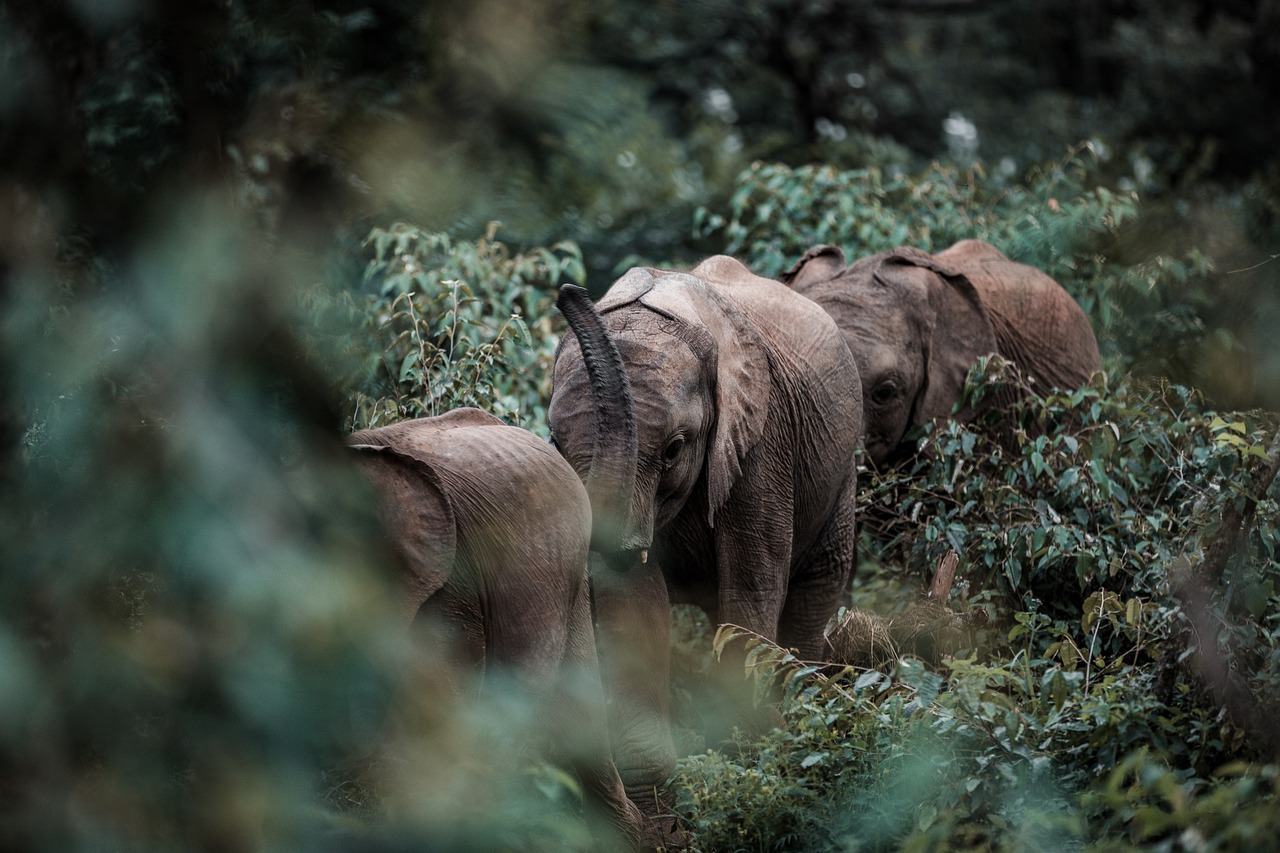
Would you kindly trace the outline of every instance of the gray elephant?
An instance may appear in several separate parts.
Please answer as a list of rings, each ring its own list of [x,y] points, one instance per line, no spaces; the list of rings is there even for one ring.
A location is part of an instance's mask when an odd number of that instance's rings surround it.
[[[562,286],[559,305],[574,333],[563,340],[556,357],[548,415],[554,442],[586,483],[594,514],[593,547],[605,557],[592,575],[601,658],[615,698],[610,719],[616,759],[629,796],[649,815],[663,811],[657,792],[673,770],[675,753],[668,720],[670,602],[692,602],[707,611],[713,623],[734,623],[816,659],[824,652],[823,628],[840,603],[854,567],[855,450],[860,441],[862,405],[856,367],[835,323],[817,306],[778,283],[754,275],[736,260],[718,255],[684,273],[636,267],[620,278],[595,307],[581,288]]]
[[[1045,391],[1055,387],[1066,390],[1080,388],[1102,367],[1098,345],[1087,317],[1066,291],[1045,273],[1011,260],[987,242],[964,240],[934,255],[907,246],[860,259],[847,267],[841,249],[826,245],[813,247],[780,278],[794,290],[820,304],[839,324],[860,370],[864,401],[867,455],[878,465],[890,464],[911,450],[902,443],[909,428],[949,414],[960,396],[968,370],[980,356],[996,353],[1017,364]],[[992,405],[1008,404],[1009,394],[990,400]]]
[[[589,596],[587,564],[591,524],[590,502],[578,477],[549,444],[482,411],[470,408],[351,434],[347,442],[359,451],[358,462],[380,497],[380,513],[401,578],[404,624],[423,619],[436,640],[447,640],[458,663],[481,672],[497,664],[512,670],[540,703],[559,756],[566,757],[582,783],[588,822],[606,847],[637,846],[642,832],[642,816],[627,798],[610,753]]]

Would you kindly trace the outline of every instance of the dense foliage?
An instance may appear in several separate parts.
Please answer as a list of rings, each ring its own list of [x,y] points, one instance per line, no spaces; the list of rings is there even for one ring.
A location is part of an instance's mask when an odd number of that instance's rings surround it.
[[[795,850],[912,849],[1024,849],[1037,844],[1111,849],[1124,843],[1156,845],[1157,849],[1243,849],[1272,843],[1278,791],[1271,724],[1280,694],[1280,640],[1275,552],[1280,503],[1266,498],[1211,603],[1185,594],[1229,506],[1245,502],[1246,473],[1267,466],[1265,448],[1275,433],[1274,418],[1224,419],[1183,388],[1119,389],[1089,389],[1027,406],[1026,421],[1057,423],[1047,436],[1021,433],[1014,449],[992,440],[989,423],[947,424],[921,437],[923,457],[911,467],[873,479],[861,499],[865,543],[873,561],[855,586],[854,603],[883,610],[895,595],[904,601],[904,579],[922,576],[948,548],[964,554],[963,589],[953,607],[986,609],[992,619],[970,637],[969,650],[932,671],[910,657],[884,668],[826,675],[774,649],[763,656],[787,675],[786,727],[759,738],[743,738],[733,753],[710,752],[684,759],[675,790],[705,849]],[[1225,666],[1240,683],[1249,707],[1224,708],[1222,693],[1201,677],[1213,665]],[[1008,378],[993,368],[976,374],[973,391]],[[1211,641],[1195,634],[1207,625],[1218,635]]]
[[[365,274],[366,293],[339,295],[342,311],[358,324],[355,334],[338,341],[354,368],[343,380],[354,407],[346,426],[354,430],[409,418],[435,415],[463,406],[478,406],[514,424],[546,434],[545,406],[551,391],[550,375],[557,337],[552,326],[556,288],[563,283],[583,284],[585,276],[580,250],[570,240],[521,254],[495,239],[497,225],[493,222],[475,243],[456,241],[442,233],[431,233],[403,224],[373,231],[367,241],[373,253]]]

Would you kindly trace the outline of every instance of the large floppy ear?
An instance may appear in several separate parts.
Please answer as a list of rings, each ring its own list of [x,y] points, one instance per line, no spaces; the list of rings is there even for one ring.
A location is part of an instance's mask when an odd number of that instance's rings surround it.
[[[836,246],[824,244],[811,247],[794,265],[779,276],[781,282],[797,290],[802,290],[808,285],[833,278],[845,269],[846,259],[842,250]]]
[[[407,592],[410,619],[421,604],[443,586],[455,561],[457,548],[457,527],[453,506],[434,468],[426,461],[381,444],[373,433],[366,431],[353,434],[349,443],[365,476],[374,485],[379,501],[379,516],[403,575],[402,580]]]
[[[999,351],[994,329],[978,292],[969,278],[956,269],[919,250],[898,249],[888,255],[882,268],[888,271],[895,265],[914,267],[932,273],[927,278],[929,340],[926,349],[925,386],[913,409],[912,422],[918,424],[948,414],[960,396],[969,370],[979,358]]]
[[[763,436],[773,381],[767,345],[757,328],[728,295],[698,275],[699,270],[706,270],[714,281],[730,280],[738,274],[755,277],[746,268],[729,258],[717,257],[705,261],[689,275],[680,275],[677,280],[684,286],[669,289],[697,314],[690,320],[701,327],[707,340],[702,346],[708,349],[708,360],[714,368],[715,423],[707,443],[708,523],[714,526],[715,514],[724,504],[741,473],[743,460]],[[656,288],[642,300],[648,303],[661,289]]]

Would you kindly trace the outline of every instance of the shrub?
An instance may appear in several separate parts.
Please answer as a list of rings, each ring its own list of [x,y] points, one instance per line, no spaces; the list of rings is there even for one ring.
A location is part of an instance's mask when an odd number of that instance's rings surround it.
[[[545,406],[550,395],[551,367],[558,336],[554,326],[556,288],[566,281],[583,284],[585,276],[581,254],[572,241],[518,253],[496,239],[498,224],[492,222],[477,241],[467,242],[402,223],[372,231],[366,243],[374,252],[363,279],[369,293],[344,296],[345,311],[360,324],[357,333],[346,342],[346,354],[354,366],[344,379],[354,402],[348,425],[352,430],[408,418],[434,415],[462,406],[478,406],[512,423],[546,434]]]
[[[1280,507],[1272,491],[1254,507],[1253,521],[1206,610],[1220,637],[1212,644],[1196,634],[1206,617],[1180,590],[1181,575],[1197,567],[1232,509],[1244,506],[1255,472],[1265,471],[1274,422],[1258,413],[1221,414],[1183,387],[1122,383],[1026,401],[1015,413],[1015,437],[1000,439],[1010,413],[987,413],[968,425],[950,422],[923,429],[912,465],[865,479],[860,497],[865,565],[875,580],[865,600],[856,586],[853,604],[885,606],[887,587],[916,587],[893,566],[915,566],[919,575],[949,548],[966,557],[955,607],[987,609],[991,619],[968,651],[933,671],[909,657],[878,670],[849,669],[833,675],[766,644],[756,650],[763,669],[784,679],[784,727],[754,737],[739,733],[732,749],[683,758],[675,783],[680,804],[704,850],[1017,850],[1040,846],[1112,849],[1123,841],[1159,849],[1234,849],[1274,831],[1277,765],[1265,739],[1201,677],[1206,660],[1215,655],[1258,709],[1274,708],[1280,671],[1276,547]],[[1010,365],[993,358],[975,367],[965,391],[970,404],[1003,382],[1025,382]]]

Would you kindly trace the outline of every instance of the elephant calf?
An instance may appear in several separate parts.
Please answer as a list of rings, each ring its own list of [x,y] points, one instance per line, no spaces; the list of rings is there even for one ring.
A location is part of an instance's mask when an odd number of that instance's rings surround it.
[[[813,247],[780,278],[794,290],[820,304],[837,322],[857,363],[861,379],[865,406],[866,454],[879,466],[904,455],[903,439],[910,428],[948,414],[961,395],[967,373],[979,357],[995,353],[1015,363],[1044,388],[1078,389],[1102,366],[1097,342],[1086,315],[1058,283],[1037,269],[1012,261],[987,242],[966,239],[935,255],[905,246],[846,264],[842,250],[829,244]]]
[[[587,580],[591,512],[588,497],[577,476],[552,447],[529,432],[505,424],[485,412],[470,408],[355,433],[349,438],[363,471],[381,496],[380,513],[402,580],[405,629],[420,615],[446,630],[461,662],[481,670],[498,664],[510,668],[544,704],[559,754],[569,756],[583,785],[588,817],[597,821],[596,834],[611,836],[614,844],[637,846],[641,832],[641,815],[626,795],[609,750]],[[572,672],[595,683],[590,697],[561,688],[560,677]]]
[[[669,601],[687,601],[701,606],[716,623],[733,623],[817,659],[824,651],[823,628],[836,610],[851,576],[855,555],[856,449],[861,438],[862,405],[856,367],[835,323],[818,306],[726,256],[709,258],[687,273],[645,268],[631,269],[594,305],[583,289],[565,285],[558,303],[573,330],[558,349],[548,418],[556,444],[586,483],[594,511],[594,546],[606,559],[592,577],[603,660],[616,688],[611,727],[618,764],[629,794],[646,814],[661,813],[667,805],[658,792],[674,768],[675,754],[667,713]]]

